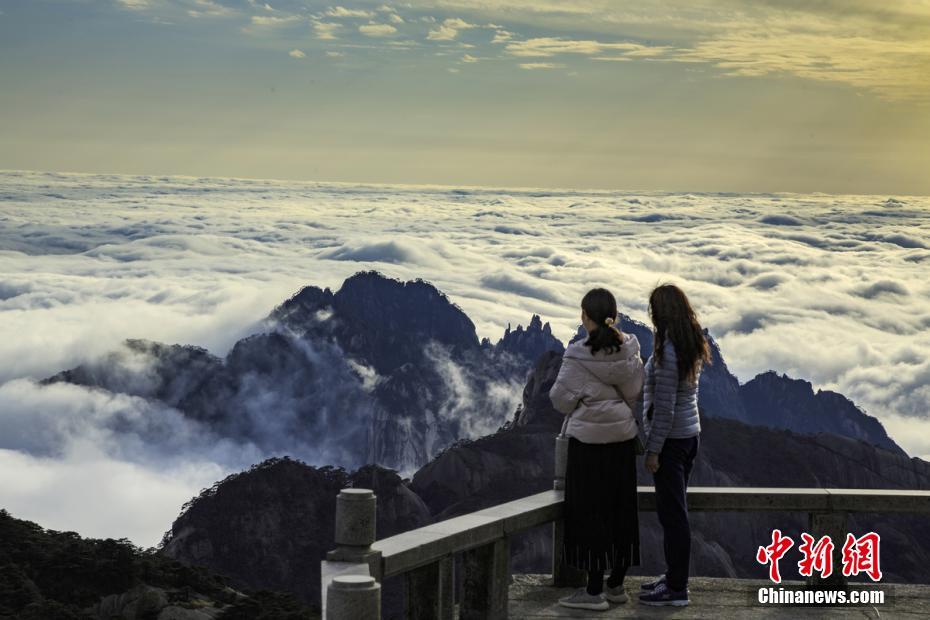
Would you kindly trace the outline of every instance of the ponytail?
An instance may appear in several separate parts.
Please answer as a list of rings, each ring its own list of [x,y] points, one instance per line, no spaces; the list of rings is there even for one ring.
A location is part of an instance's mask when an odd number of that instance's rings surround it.
[[[623,345],[623,334],[616,326],[617,307],[615,298],[609,291],[603,288],[596,288],[591,290],[584,296],[581,305],[588,318],[596,324],[595,329],[590,332],[584,344],[590,347],[593,355],[603,348],[608,354],[616,351]]]

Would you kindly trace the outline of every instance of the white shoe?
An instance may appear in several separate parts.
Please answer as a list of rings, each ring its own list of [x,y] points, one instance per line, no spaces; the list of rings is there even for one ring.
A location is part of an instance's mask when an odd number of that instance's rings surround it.
[[[582,609],[602,611],[609,609],[609,604],[603,594],[593,595],[588,594],[585,588],[581,588],[570,596],[559,599],[559,604],[564,607],[576,609]]]
[[[607,601],[615,603],[626,603],[629,599],[622,585],[612,588],[605,585],[604,595]]]

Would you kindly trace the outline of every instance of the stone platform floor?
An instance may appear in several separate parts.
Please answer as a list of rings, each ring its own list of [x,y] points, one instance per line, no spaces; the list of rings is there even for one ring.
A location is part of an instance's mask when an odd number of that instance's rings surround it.
[[[689,585],[691,604],[685,607],[650,607],[638,603],[637,596],[645,577],[629,576],[625,584],[630,600],[624,604],[612,604],[608,611],[591,611],[567,609],[558,605],[558,599],[571,593],[574,588],[552,588],[550,575],[513,575],[513,582],[510,587],[509,618],[516,620],[529,620],[559,618],[665,618],[677,620],[694,619],[708,619],[717,620],[771,618],[882,619],[918,620],[930,618],[930,585],[883,584],[883,588],[893,590],[893,600],[886,600],[885,604],[873,607],[844,606],[840,607],[810,607],[761,605],[756,599],[759,588],[773,586],[769,581],[714,578],[692,578]],[[798,585],[798,582],[784,582],[790,585]]]

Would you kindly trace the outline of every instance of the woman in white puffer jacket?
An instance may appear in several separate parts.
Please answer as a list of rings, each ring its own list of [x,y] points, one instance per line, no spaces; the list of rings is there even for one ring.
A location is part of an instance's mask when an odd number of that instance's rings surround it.
[[[609,602],[624,602],[628,599],[622,587],[627,568],[639,564],[639,538],[635,459],[638,430],[633,409],[642,392],[644,372],[638,340],[631,334],[623,334],[615,325],[617,308],[614,296],[607,289],[597,288],[588,292],[582,300],[582,323],[589,337],[570,344],[563,355],[562,366],[549,394],[555,409],[569,416],[563,429],[569,440],[565,487],[564,515],[565,525],[563,556],[569,565],[588,571],[588,586],[559,601],[561,605],[572,608],[604,610],[609,608]],[[605,570],[612,570],[605,591],[603,580]]]

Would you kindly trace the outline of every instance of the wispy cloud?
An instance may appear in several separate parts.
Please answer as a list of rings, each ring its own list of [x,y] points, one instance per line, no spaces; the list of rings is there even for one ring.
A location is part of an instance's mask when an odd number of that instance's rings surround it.
[[[566,65],[560,63],[540,62],[534,62],[530,63],[520,63],[519,66],[521,69],[528,70],[553,69],[562,68]]]
[[[691,49],[679,51],[673,55],[674,60],[707,62],[722,70],[724,76],[757,77],[769,75],[790,75],[813,80],[835,82],[874,92],[888,99],[930,98],[930,44],[927,39],[915,40],[869,36],[855,32],[792,31],[753,29],[723,34],[698,43]]]
[[[552,16],[547,22],[536,21],[530,31],[591,29],[629,31],[631,25],[645,32],[667,29],[672,37],[669,42],[651,45],[552,35],[531,36],[519,41],[512,26],[495,33],[494,42],[505,43],[508,54],[524,57],[550,57],[560,54],[583,54],[608,62],[625,58],[707,63],[719,71],[718,75],[735,78],[792,76],[816,81],[842,84],[892,100],[930,100],[930,6],[921,0],[881,4],[865,0],[830,0],[808,3],[791,3],[701,0],[687,3],[643,2],[634,7],[609,5],[585,0],[575,3],[504,0],[487,6],[486,16],[497,18],[520,11],[523,15]],[[454,38],[455,28],[438,28],[432,37]],[[450,10],[463,6],[464,2],[446,1]]]
[[[393,35],[397,32],[397,28],[389,24],[377,23],[362,24],[358,28],[359,32],[370,37],[384,37]]]
[[[636,43],[623,42],[607,43],[594,40],[577,40],[555,37],[540,37],[508,43],[505,48],[509,54],[520,57],[550,57],[560,54],[572,54],[593,55],[608,52],[621,52],[642,57],[662,54],[669,48],[665,47],[652,47]]]
[[[478,25],[469,23],[460,18],[447,18],[436,28],[429,31],[426,39],[436,41],[450,41],[455,39],[461,30],[465,30],[479,27]]]
[[[292,49],[288,54],[291,58],[301,59],[306,57],[306,55],[302,50],[296,49]]]
[[[495,30],[495,34],[491,42],[494,43],[501,43],[506,42],[512,39],[514,35],[512,32],[501,29]]]
[[[236,11],[229,7],[210,0],[193,0],[194,8],[188,10],[187,13],[190,17],[196,18],[211,17],[225,17],[235,15]]]
[[[335,6],[327,9],[324,14],[329,17],[334,17],[339,18],[343,17],[354,18],[370,18],[374,16],[373,12],[367,10],[357,9],[350,9],[340,6]]]
[[[695,0],[691,2],[645,0],[634,5],[585,0],[569,3],[552,0],[508,0],[474,3],[463,0],[415,0],[402,4],[357,4],[323,6],[311,14],[306,4],[287,0],[279,9],[259,0],[234,3],[224,0],[114,0],[119,7],[148,14],[154,21],[170,19],[180,12],[194,18],[240,16],[257,26],[283,25],[310,17],[318,38],[333,40],[339,20],[371,20],[364,28],[350,26],[362,35],[377,37],[394,33],[386,28],[419,22],[431,25],[425,39],[437,42],[456,41],[467,29],[486,28],[493,31],[493,39],[479,43],[504,45],[507,55],[530,58],[549,58],[564,54],[586,55],[601,61],[625,62],[625,58],[708,64],[723,77],[777,79],[787,76],[846,85],[891,100],[930,100],[930,9],[924,0],[906,0],[882,4],[864,0],[825,0],[811,3],[737,0]],[[596,36],[579,36],[588,31]]]
[[[338,38],[336,33],[342,28],[341,24],[334,22],[313,21],[312,26],[318,39],[323,40],[334,40]]]
[[[250,20],[253,25],[264,26],[277,26],[296,23],[304,20],[304,18],[298,15],[278,16],[252,15]]]

